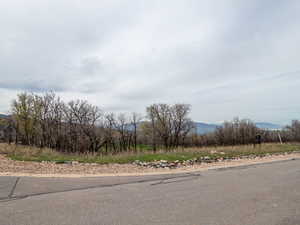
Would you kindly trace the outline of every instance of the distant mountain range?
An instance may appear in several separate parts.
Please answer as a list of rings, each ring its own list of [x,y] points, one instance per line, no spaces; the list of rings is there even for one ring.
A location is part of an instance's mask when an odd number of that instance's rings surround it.
[[[204,134],[212,132],[216,131],[215,130],[218,126],[222,126],[222,124],[211,124],[200,122],[195,122],[195,125],[197,134]],[[279,130],[283,128],[283,127],[277,124],[270,123],[266,122],[258,122],[256,123],[255,123],[257,127],[261,129],[274,130]]]
[[[258,128],[264,129],[275,130],[279,130],[283,128],[283,126],[276,124],[264,122],[257,122],[259,123],[255,123]]]
[[[9,116],[4,114],[0,114],[0,120],[2,117],[2,119],[10,117]]]
[[[222,126],[220,125],[215,124],[211,124],[200,122],[194,122],[196,129],[196,133],[199,134],[204,134],[214,132],[218,126]]]

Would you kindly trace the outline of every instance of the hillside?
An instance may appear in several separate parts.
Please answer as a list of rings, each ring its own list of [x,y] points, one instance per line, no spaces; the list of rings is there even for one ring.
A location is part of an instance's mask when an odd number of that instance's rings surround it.
[[[200,122],[195,122],[195,125],[197,134],[204,134],[212,132],[214,132],[217,127],[222,125],[215,124],[211,124]],[[258,122],[256,123],[255,123],[257,127],[261,129],[274,130],[279,130],[283,128],[281,125],[265,122]]]
[[[271,123],[263,122],[260,122],[256,123],[256,125],[258,128],[272,130],[279,130],[283,128],[281,125]]]
[[[214,132],[217,127],[221,125],[211,124],[200,122],[195,122],[195,125],[197,134],[204,134]]]
[[[0,114],[0,119],[4,119],[9,117],[9,116],[4,114]]]

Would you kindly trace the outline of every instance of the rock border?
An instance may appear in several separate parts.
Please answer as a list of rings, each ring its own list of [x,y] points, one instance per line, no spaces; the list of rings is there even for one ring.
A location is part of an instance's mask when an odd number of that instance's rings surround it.
[[[166,168],[173,169],[185,167],[187,166],[198,165],[205,163],[206,164],[211,163],[224,162],[228,162],[236,160],[247,159],[252,160],[260,158],[264,158],[273,156],[284,155],[288,155],[298,153],[300,153],[300,151],[292,151],[294,152],[278,153],[272,153],[274,154],[267,153],[264,155],[259,156],[255,155],[242,156],[238,157],[224,157],[218,158],[207,156],[200,157],[187,160],[179,161],[181,160],[172,161],[162,160],[147,162],[145,162],[137,160],[133,162],[133,164],[138,166],[150,168]],[[218,153],[222,155],[223,152]]]
[[[231,160],[224,160],[220,162],[215,162],[195,164],[189,166],[179,167],[172,170],[166,167],[163,171],[161,170],[156,171],[152,172],[124,173],[112,173],[90,174],[43,174],[25,173],[19,172],[21,173],[11,172],[0,172],[0,176],[5,176],[28,177],[67,178],[100,177],[133,176],[147,176],[152,175],[183,174],[188,173],[205,171],[219,169],[230,168],[234,168],[238,167],[243,166],[257,165],[270,163],[275,162],[281,162],[293,160],[300,159],[300,153],[299,152],[295,153],[289,153],[283,154],[271,155],[267,157],[246,158],[242,158]]]

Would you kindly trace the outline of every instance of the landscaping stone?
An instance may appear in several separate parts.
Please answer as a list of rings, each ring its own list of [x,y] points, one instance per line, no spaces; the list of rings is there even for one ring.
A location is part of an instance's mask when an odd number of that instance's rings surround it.
[[[166,160],[162,160],[150,162],[145,162],[137,160],[133,162],[133,164],[138,166],[150,168],[159,168],[174,169],[182,167],[191,166],[197,164],[205,163],[208,164],[217,162],[230,161],[235,161],[243,159],[256,159],[261,158],[254,155],[248,155],[250,156],[232,157],[227,157],[215,158],[208,156],[190,159],[182,161],[177,160],[169,162]]]
[[[71,165],[76,165],[80,163],[77,161],[71,161]]]

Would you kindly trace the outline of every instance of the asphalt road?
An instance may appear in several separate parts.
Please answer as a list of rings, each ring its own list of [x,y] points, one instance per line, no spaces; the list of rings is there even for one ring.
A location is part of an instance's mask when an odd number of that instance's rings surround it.
[[[56,178],[0,177],[0,225],[75,225],[79,224],[96,225],[147,225],[151,224],[174,225],[263,225],[300,225],[300,160],[285,161],[252,166],[248,166],[177,175],[133,177],[74,178]]]

